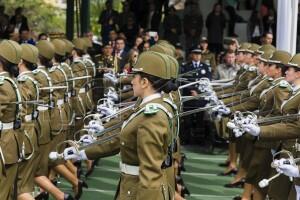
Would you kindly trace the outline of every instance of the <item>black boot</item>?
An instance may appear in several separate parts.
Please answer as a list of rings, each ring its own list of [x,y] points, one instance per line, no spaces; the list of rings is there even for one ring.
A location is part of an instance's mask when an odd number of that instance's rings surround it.
[[[74,200],[74,199],[70,194],[64,193],[64,200]]]
[[[45,192],[41,192],[38,196],[35,197],[35,200],[48,200],[49,198],[49,193]]]
[[[76,195],[75,196],[75,200],[81,199],[80,198],[82,195],[83,191],[83,187],[88,188],[88,186],[86,182],[82,180],[79,180],[78,185],[78,191]]]

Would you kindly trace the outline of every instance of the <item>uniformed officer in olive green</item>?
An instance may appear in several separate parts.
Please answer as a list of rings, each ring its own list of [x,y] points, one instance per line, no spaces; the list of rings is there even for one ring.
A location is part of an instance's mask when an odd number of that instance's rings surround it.
[[[24,145],[23,143],[25,149],[22,161],[19,163],[18,172],[18,198],[25,198],[23,199],[33,198],[30,193],[34,191],[34,179],[36,171],[38,164],[38,155],[39,151],[38,140],[39,136],[37,135],[35,121],[38,115],[37,108],[36,104],[30,104],[24,103],[22,111],[22,129],[24,136]],[[28,44],[22,44],[22,59],[18,66],[20,74],[17,78],[18,84],[22,97],[22,101],[39,101],[39,89],[38,82],[34,78],[32,71],[36,69],[36,65],[38,60],[38,50],[35,46]]]
[[[82,58],[83,62],[84,63],[89,75],[92,77],[88,79],[88,81],[85,86],[86,86],[87,94],[87,101],[86,101],[89,112],[91,112],[93,111],[95,107],[95,103],[93,101],[93,94],[98,92],[93,88],[94,86],[94,80],[93,80],[96,76],[96,68],[95,64],[92,60],[91,56],[86,52],[88,52],[88,48],[91,48],[92,46],[92,42],[86,37],[82,38],[81,38],[85,43],[85,53]]]
[[[9,200],[13,198],[13,188],[17,175],[18,162],[20,158],[19,150],[21,146],[18,146],[18,141],[16,140],[16,136],[21,141],[23,141],[23,135],[20,129],[20,116],[21,108],[20,104],[15,104],[11,102],[18,102],[22,101],[20,92],[15,81],[13,79],[17,74],[18,70],[17,66],[21,59],[22,50],[19,44],[13,41],[9,40],[3,40],[0,44],[0,111],[1,133],[0,144],[2,151],[3,155],[2,162],[5,165],[0,175],[0,195],[1,199]]]
[[[278,121],[271,122],[271,125],[263,125],[259,127],[254,125],[253,126],[250,133],[255,136],[259,136],[261,141],[281,141],[281,149],[283,149],[292,152],[294,157],[299,157],[299,153],[297,138],[299,138],[299,131],[300,127],[299,120],[284,118]],[[296,54],[289,63],[289,68],[286,73],[286,79],[289,83],[293,85],[292,89],[287,100],[285,100],[281,106],[281,115],[285,116],[299,113],[300,91],[299,92],[300,80],[300,55]],[[275,180],[270,183],[270,196],[274,199],[287,198],[291,192],[291,182],[287,182],[283,185],[282,179]],[[299,186],[299,179],[295,179],[294,184]],[[275,189],[280,191],[280,194],[274,192]],[[290,199],[295,199],[295,196],[290,196]],[[256,131],[253,131],[253,127],[256,127]],[[281,184],[278,182],[281,180]],[[281,189],[278,189],[280,185]]]
[[[55,40],[51,41],[55,48],[55,55],[54,55],[56,62],[55,66],[57,66],[57,69],[60,73],[60,78],[64,78],[60,80],[63,81],[63,85],[67,87],[64,94],[64,109],[67,115],[67,122],[68,126],[67,133],[66,133],[68,138],[71,138],[68,136],[73,134],[70,131],[73,119],[73,108],[72,110],[70,99],[72,95],[73,83],[76,83],[73,81],[69,81],[69,79],[73,78],[73,74],[72,69],[67,63],[64,63],[66,54],[66,43],[61,40],[57,39],[53,39]]]
[[[202,37],[200,41],[200,47],[202,51],[202,53],[201,62],[202,62],[210,66],[213,74],[215,73],[216,69],[216,61],[215,54],[209,51],[208,46],[208,41],[206,37]]]
[[[249,111],[253,111],[258,109],[260,101],[259,97],[262,91],[267,88],[271,86],[273,79],[267,76],[267,72],[268,64],[267,62],[272,54],[273,53],[272,48],[267,48],[263,47],[262,55],[258,58],[260,62],[258,65],[258,70],[261,77],[256,79],[262,80],[248,89],[250,97],[241,98],[241,103],[237,105],[230,107],[230,112],[233,113],[236,111],[242,111],[240,112]],[[240,180],[240,178],[244,176],[247,171],[249,167],[250,161],[252,157],[254,147],[253,146],[253,142],[244,137],[241,137],[236,142],[236,150],[240,155],[240,165],[239,172],[236,178],[233,182],[234,183]],[[246,195],[246,192],[253,190],[248,188],[252,185],[248,186],[246,182],[245,186],[245,190],[243,195]],[[230,121],[229,120],[225,118],[224,122]],[[225,122],[222,126],[226,126]],[[248,196],[243,196],[247,198]],[[256,82],[255,80],[252,82]],[[251,193],[247,195],[251,195]]]
[[[74,152],[78,157],[88,159],[93,159],[97,157],[102,157],[111,151],[116,153],[120,151],[121,159],[120,170],[121,168],[121,176],[119,186],[117,190],[116,199],[158,199],[169,199],[170,193],[165,170],[168,168],[168,164],[165,160],[168,154],[168,149],[171,139],[171,127],[169,121],[174,114],[170,112],[171,109],[168,104],[164,103],[159,90],[160,86],[165,84],[170,78],[170,73],[166,65],[167,63],[164,57],[150,51],[141,54],[134,69],[136,74],[132,82],[134,91],[134,95],[143,99],[139,107],[137,107],[132,115],[124,123],[120,134],[113,140],[98,147],[98,152],[94,154],[91,148],[82,151],[78,154]]]
[[[87,78],[80,78],[89,75],[85,65],[82,60],[82,57],[85,53],[86,46],[85,42],[81,39],[77,38],[73,40],[74,48],[72,52],[73,58],[73,62],[71,65],[71,67],[73,71],[74,77],[79,78],[78,80],[75,81],[75,88],[76,97],[77,97],[74,101],[73,107],[75,112],[75,129],[76,131],[80,130],[83,126],[83,118],[86,114],[88,111],[87,103],[86,84],[87,83],[89,79]]]
[[[285,67],[288,63],[292,56],[288,52],[282,51],[275,51],[272,56],[268,61],[269,65],[268,70],[268,76],[274,79],[273,85],[268,88],[264,90],[260,95],[259,116],[266,117],[275,116],[279,114],[281,110],[281,106],[283,101],[287,99],[291,89],[290,85],[283,79]],[[278,144],[270,142],[264,142],[259,140],[255,142],[254,147],[252,158],[249,165],[248,172],[246,178],[246,182],[254,186],[255,195],[263,197],[265,196],[267,191],[265,189],[261,189],[258,185],[258,182],[264,178],[268,178],[270,171],[270,163],[272,158],[271,149],[276,150]],[[278,191],[281,188],[277,188]]]
[[[36,45],[39,51],[39,56],[38,65],[37,69],[32,72],[35,74],[34,78],[38,81],[40,88],[47,88],[40,91],[40,98],[44,103],[39,105],[37,108],[39,112],[37,121],[38,127],[37,129],[39,133],[39,140],[40,150],[38,159],[38,168],[36,173],[35,182],[38,185],[43,188],[56,199],[70,198],[70,195],[68,195],[59,190],[48,178],[50,166],[49,158],[49,154],[54,145],[52,139],[55,133],[59,133],[54,129],[58,129],[57,126],[61,125],[61,120],[59,114],[57,116],[57,110],[59,113],[59,109],[54,107],[57,106],[57,94],[55,98],[53,88],[55,84],[50,75],[48,69],[53,67],[51,60],[53,59],[55,53],[55,49],[52,43],[48,41],[39,41]],[[44,192],[39,195],[45,194]],[[52,112],[55,110],[55,113]]]

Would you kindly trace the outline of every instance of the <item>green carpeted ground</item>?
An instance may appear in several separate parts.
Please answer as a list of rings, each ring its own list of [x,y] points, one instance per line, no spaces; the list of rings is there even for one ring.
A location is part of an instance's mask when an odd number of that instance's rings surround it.
[[[241,189],[231,189],[225,188],[222,186],[232,180],[232,177],[223,177],[215,175],[223,170],[223,168],[218,166],[218,163],[224,162],[226,157],[222,151],[215,150],[213,154],[200,151],[198,147],[192,146],[194,147],[186,147],[182,149],[186,153],[188,160],[185,161],[187,171],[183,173],[184,180],[192,195],[186,199],[191,200],[230,200],[234,196],[241,193]],[[81,199],[84,200],[111,200],[113,198],[118,181],[119,173],[118,164],[119,160],[118,156],[102,159],[99,163],[91,177],[86,180],[90,188],[84,190],[84,194]],[[69,184],[62,180],[59,187],[66,191],[70,188]]]

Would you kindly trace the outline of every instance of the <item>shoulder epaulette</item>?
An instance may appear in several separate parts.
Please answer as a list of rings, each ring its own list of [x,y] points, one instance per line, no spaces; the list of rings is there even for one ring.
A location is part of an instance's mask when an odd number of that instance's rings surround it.
[[[57,68],[58,67],[54,66],[50,68],[49,71],[50,73],[54,72]]]
[[[0,85],[3,85],[4,84],[4,80],[5,80],[4,76],[0,76]]]
[[[25,82],[28,78],[28,77],[24,75],[19,77],[18,76],[17,81],[21,82]]]
[[[147,115],[152,115],[156,114],[159,110],[159,107],[158,109],[157,104],[151,103],[147,103],[149,104],[145,105],[144,114]]]
[[[253,72],[257,70],[257,68],[253,66],[252,66],[248,68],[248,71]]]
[[[279,87],[286,88],[290,86],[290,85],[286,80],[282,80],[278,83]]]
[[[39,69],[36,69],[31,72],[34,74],[38,74],[39,73]]]

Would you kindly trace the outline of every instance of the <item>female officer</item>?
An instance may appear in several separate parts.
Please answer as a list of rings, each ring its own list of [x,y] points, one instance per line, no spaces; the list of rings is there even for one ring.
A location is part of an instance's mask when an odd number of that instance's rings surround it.
[[[281,141],[281,148],[292,152],[294,157],[299,157],[299,144],[297,139],[299,138],[300,121],[295,119],[284,119],[280,121],[282,122],[274,121],[275,123],[268,125],[259,126],[255,125],[245,125],[246,131],[250,134],[254,136],[259,136],[259,140],[264,141]],[[282,103],[281,108],[281,115],[290,115],[299,113],[300,105],[300,54],[296,54],[289,63],[290,66],[286,72],[286,80],[293,85],[293,90],[291,91],[288,99]],[[291,176],[298,176],[293,173],[293,166],[286,166],[282,160],[278,163],[282,171]],[[295,179],[294,183],[297,194],[297,200],[300,196],[300,188],[299,179]],[[280,187],[286,188],[281,192],[287,197],[290,191],[291,184],[285,184],[290,187]],[[270,184],[271,187],[276,181],[272,181]],[[289,174],[289,169],[291,171]]]
[[[79,158],[80,159],[95,159],[99,157],[104,157],[112,152],[116,153],[120,152],[121,158],[120,166],[121,174],[120,182],[116,195],[116,199],[153,199],[160,200],[169,199],[170,195],[174,196],[169,189],[167,178],[166,169],[172,165],[168,162],[168,148],[171,142],[172,134],[172,120],[174,116],[170,107],[167,103],[163,102],[161,91],[169,93],[170,89],[169,79],[171,78],[170,69],[168,62],[170,60],[158,53],[149,51],[142,53],[133,69],[134,77],[132,81],[134,96],[138,97],[142,99],[141,103],[123,124],[120,134],[109,142],[98,146],[97,154],[89,149],[78,152],[72,147],[65,150],[65,159]]]
[[[22,131],[25,136],[23,145],[25,149],[22,162],[19,163],[18,172],[18,200],[32,200],[33,198],[30,193],[34,191],[34,177],[38,164],[37,160],[38,152],[38,138],[37,133],[35,127],[35,120],[37,116],[36,106],[34,104],[30,104],[24,103],[22,111]],[[20,75],[17,78],[19,84],[18,84],[22,97],[22,101],[39,101],[39,89],[38,82],[34,78],[32,71],[36,69],[36,65],[38,58],[38,50],[35,46],[28,44],[22,44],[22,59],[18,66]]]
[[[21,56],[21,49],[20,45],[13,41],[9,40],[5,40],[0,43],[0,113],[0,122],[1,126],[0,131],[1,135],[0,142],[1,149],[2,147],[1,156],[2,164],[4,164],[4,168],[1,172],[0,177],[0,195],[1,199],[9,200],[14,198],[12,188],[16,179],[17,175],[17,171],[19,158],[19,150],[18,142],[22,135],[20,131],[21,122],[20,117],[21,106],[10,102],[21,102],[21,95],[17,85],[12,78],[17,76],[18,70],[16,65],[20,62]],[[19,138],[17,141],[16,138]]]

